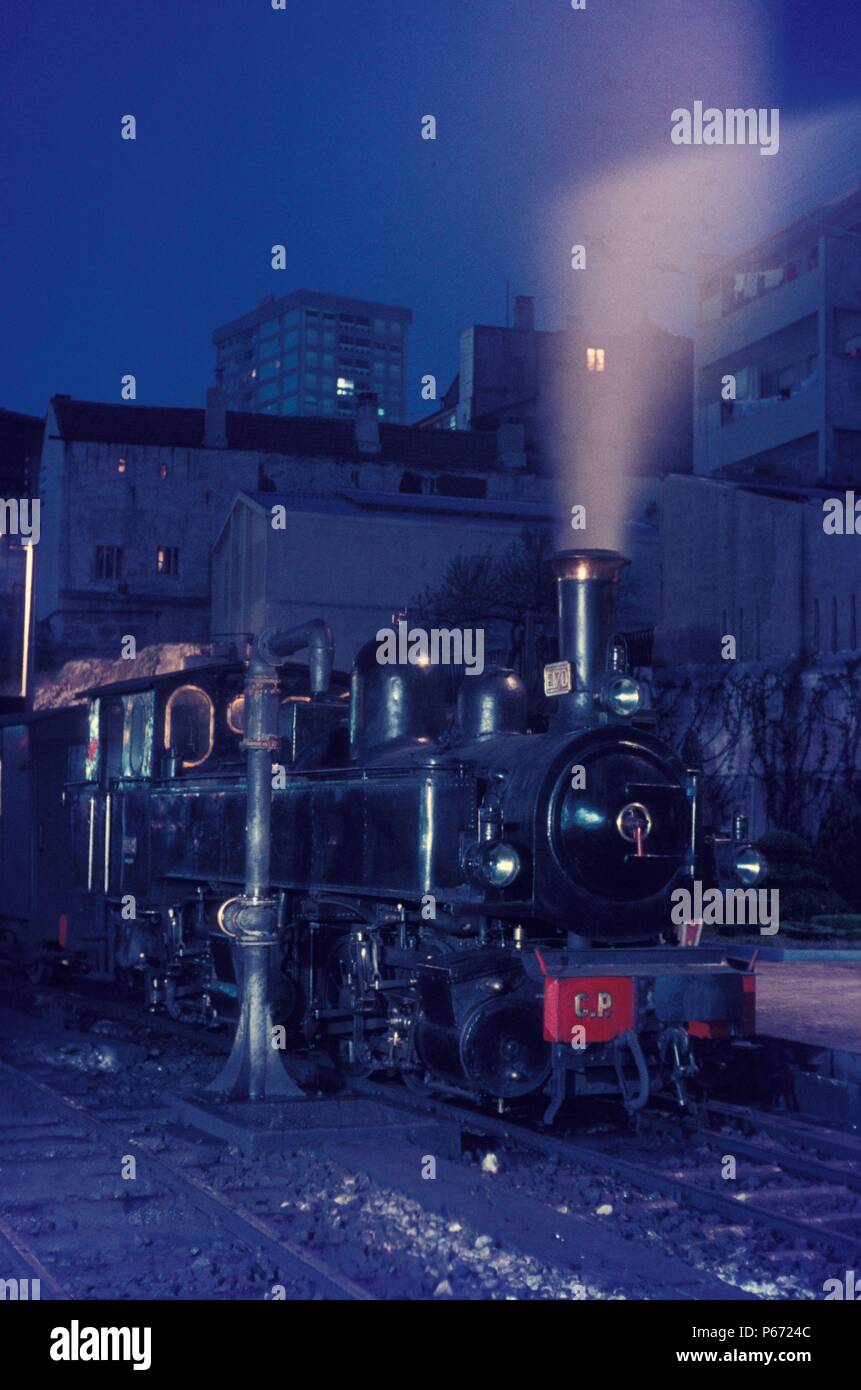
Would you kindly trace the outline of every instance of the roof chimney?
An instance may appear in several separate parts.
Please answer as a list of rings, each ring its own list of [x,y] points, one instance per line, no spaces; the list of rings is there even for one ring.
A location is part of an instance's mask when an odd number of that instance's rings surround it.
[[[216,372],[216,386],[207,389],[206,396],[204,440],[204,446],[211,448],[226,448],[228,444],[226,430],[226,414],[222,386],[222,369],[218,368]]]
[[[358,451],[366,455],[379,455],[381,447],[380,440],[378,404],[377,394],[373,392],[360,392],[358,396],[355,420],[355,438]]]
[[[534,331],[534,297],[525,295],[516,295],[514,303],[514,329]]]

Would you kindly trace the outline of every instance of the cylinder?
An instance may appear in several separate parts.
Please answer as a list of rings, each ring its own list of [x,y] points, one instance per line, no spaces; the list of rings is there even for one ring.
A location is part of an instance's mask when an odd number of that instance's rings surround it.
[[[614,550],[563,550],[552,557],[557,584],[557,600],[559,635],[559,659],[570,663],[572,676],[572,692],[554,697],[556,727],[576,728],[595,721],[595,697],[605,674],[612,666],[612,642],[616,629],[616,607],[619,573],[630,562]]]

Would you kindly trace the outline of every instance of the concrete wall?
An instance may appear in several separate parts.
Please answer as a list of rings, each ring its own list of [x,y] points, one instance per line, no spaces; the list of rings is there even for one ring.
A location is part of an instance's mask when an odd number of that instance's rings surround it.
[[[369,512],[361,516],[332,515],[304,510],[288,512],[286,529],[273,530],[268,519],[253,504],[238,498],[227,529],[213,556],[213,629],[223,636],[225,623],[238,634],[273,624],[292,626],[319,616],[333,627],[337,667],[348,670],[358,648],[391,622],[394,609],[409,609],[423,589],[438,586],[449,563],[459,555],[469,556],[489,549],[499,555],[519,538],[523,524],[471,518],[463,523]],[[265,547],[265,560],[261,571],[265,603],[255,580],[243,585],[225,572],[239,573],[247,566],[247,545]],[[226,539],[228,534],[236,538],[234,546]],[[255,515],[249,526],[244,519]]]
[[[738,660],[779,660],[805,655],[857,650],[861,632],[861,536],[825,534],[821,498],[794,500],[771,497],[707,479],[671,477],[664,484],[661,523],[661,603],[655,641],[655,662],[666,665],[720,661],[722,637],[728,633],[736,637]]]

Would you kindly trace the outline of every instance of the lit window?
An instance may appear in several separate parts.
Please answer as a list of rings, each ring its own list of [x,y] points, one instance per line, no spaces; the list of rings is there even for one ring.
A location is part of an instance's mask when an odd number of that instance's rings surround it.
[[[214,706],[208,694],[198,687],[187,685],[174,690],[167,702],[165,714],[164,747],[178,758],[183,768],[191,768],[199,765],[207,759],[212,751],[214,731]]]
[[[353,394],[355,389],[355,384],[354,380],[343,377],[338,377],[337,382],[337,396],[349,396]]]
[[[244,727],[244,708],[245,698],[244,694],[240,694],[231,700],[227,707],[226,718],[228,727],[234,734],[242,734]]]
[[[158,547],[156,554],[156,572],[161,575],[178,575],[178,547]]]
[[[159,475],[162,480],[166,480],[168,476],[168,466],[166,463],[162,463],[159,468]]]
[[[117,470],[120,474],[125,473],[126,469],[126,462],[125,458],[120,458],[118,461]]]
[[[587,367],[589,371],[605,372],[605,350],[601,348],[590,348],[587,348]]]

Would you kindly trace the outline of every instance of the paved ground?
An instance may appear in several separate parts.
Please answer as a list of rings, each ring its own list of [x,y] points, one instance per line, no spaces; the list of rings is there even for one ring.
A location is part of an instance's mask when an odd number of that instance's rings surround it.
[[[861,1052],[861,963],[794,962],[757,962],[757,1033],[792,1039],[803,1043],[831,1047],[843,1051]]]

